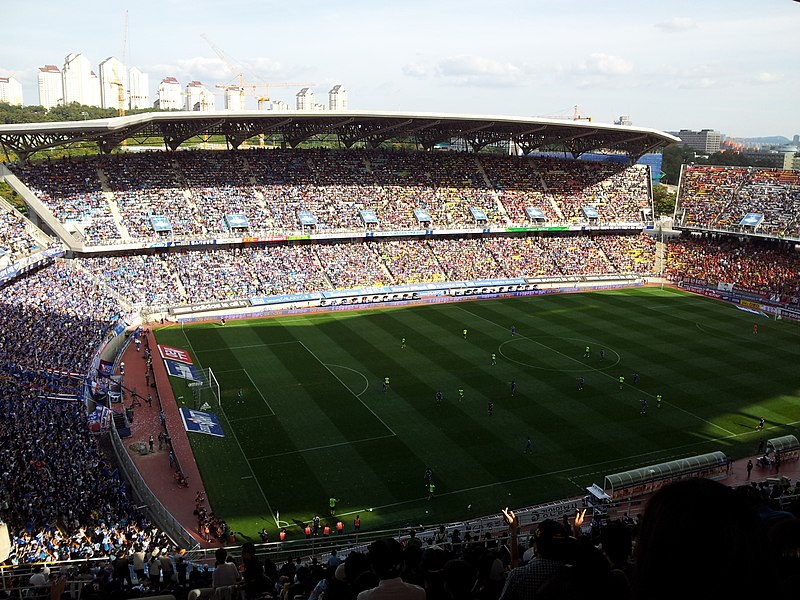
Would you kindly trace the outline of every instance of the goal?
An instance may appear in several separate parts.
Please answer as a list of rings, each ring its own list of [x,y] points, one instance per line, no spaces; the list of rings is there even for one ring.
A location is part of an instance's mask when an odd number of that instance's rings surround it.
[[[219,383],[211,368],[199,368],[200,380],[188,384],[193,390],[196,410],[203,410],[211,408],[216,408],[220,406],[220,400],[221,396]]]

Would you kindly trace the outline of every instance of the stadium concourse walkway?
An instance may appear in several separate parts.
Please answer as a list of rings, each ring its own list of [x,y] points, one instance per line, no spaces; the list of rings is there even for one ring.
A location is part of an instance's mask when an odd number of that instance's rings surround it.
[[[205,490],[172,390],[164,364],[159,355],[152,331],[148,331],[139,353],[133,344],[129,344],[121,359],[125,364],[125,387],[141,396],[134,410],[134,418],[131,427],[131,437],[123,440],[129,455],[149,487],[164,506],[203,547],[213,547],[217,544],[207,542],[197,534],[197,520],[193,512],[195,508],[195,496],[199,490],[205,495]],[[180,487],[175,478],[175,467],[171,466],[166,443],[159,449],[159,434],[166,427],[175,453],[189,487]],[[147,386],[146,377],[147,367],[143,352],[148,345],[152,353],[155,386]],[[142,443],[149,447],[150,435],[154,439],[153,452],[143,455],[131,447],[137,443]],[[133,400],[129,392],[125,405],[131,406]],[[143,399],[152,394],[151,406]],[[161,409],[163,412],[164,425],[162,425]]]

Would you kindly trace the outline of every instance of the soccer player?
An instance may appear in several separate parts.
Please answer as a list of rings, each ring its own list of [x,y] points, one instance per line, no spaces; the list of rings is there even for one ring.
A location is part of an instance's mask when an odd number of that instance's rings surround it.
[[[441,404],[443,397],[443,395],[441,391],[437,391],[435,396],[437,404]]]
[[[530,435],[527,436],[527,438],[524,453],[532,453],[532,440]]]
[[[336,504],[338,501],[338,499],[332,496],[329,499],[329,503],[330,513],[332,516],[335,515],[336,508]]]
[[[516,387],[516,382],[512,380],[511,383],[511,395],[513,396],[515,395]]]
[[[432,481],[432,471],[430,467],[426,466],[424,477],[426,482],[429,483]]]
[[[516,329],[515,325],[512,325],[511,328],[511,336],[514,336],[516,333]]]
[[[385,376],[383,383],[382,390],[384,393],[387,392],[390,384],[390,380],[388,376],[386,378]]]
[[[586,345],[585,347],[584,354],[584,358],[589,358],[590,356],[590,349],[589,345]]]
[[[401,340],[401,348],[406,348],[406,339],[404,336]]]
[[[638,384],[639,376],[638,372],[634,372],[633,375],[633,384],[636,385]]]
[[[462,401],[464,397],[464,390],[463,388],[459,388],[458,391],[459,397],[459,401]]]
[[[494,406],[493,402],[489,401],[488,404],[488,415],[491,416],[492,416],[493,412],[493,406]]]
[[[625,379],[625,377],[623,376],[619,376],[619,389],[622,390],[624,385]]]
[[[467,337],[468,331],[465,327],[465,329],[463,329],[463,337],[466,341]]]
[[[239,388],[238,393],[238,403],[241,404],[243,403],[244,398],[243,389],[241,388]]]
[[[428,500],[430,500],[433,496],[435,491],[436,485],[431,482],[429,482],[426,487],[427,487],[428,495]]]
[[[601,348],[600,351],[600,359],[602,362],[605,358],[605,352],[604,348]]]
[[[763,430],[765,422],[765,418],[763,417],[761,417],[757,426],[756,425],[756,430]]]
[[[646,413],[647,405],[647,400],[646,398],[642,398],[640,402],[641,406],[640,414],[644,415]]]
[[[492,353],[491,356],[491,365],[496,365],[496,353]]]
[[[759,325],[755,324],[753,326],[753,334],[758,334],[758,326]]]
[[[659,408],[661,407],[662,397],[662,396],[663,395],[659,394],[656,396],[657,408]]]
[[[585,384],[584,376],[583,378],[582,376],[578,378],[578,387],[579,391],[584,389],[584,382]]]

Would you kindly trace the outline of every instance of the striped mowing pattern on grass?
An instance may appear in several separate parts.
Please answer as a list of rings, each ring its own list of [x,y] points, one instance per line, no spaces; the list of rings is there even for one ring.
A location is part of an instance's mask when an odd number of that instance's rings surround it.
[[[187,348],[202,367],[212,366],[221,386],[222,407],[214,407],[226,432],[225,439],[193,434],[190,439],[214,510],[236,530],[253,536],[263,525],[275,531],[279,512],[282,525],[294,526],[318,514],[326,519],[328,497],[339,498],[338,515],[361,514],[365,528],[456,520],[492,513],[502,505],[522,506],[582,493],[581,486],[602,482],[602,474],[718,449],[737,457],[753,452],[759,438],[791,433],[800,418],[796,370],[800,349],[796,328],[735,310],[732,306],[670,290],[641,289],[302,315],[229,323],[164,328],[156,332],[159,343]],[[432,469],[437,494],[429,501],[423,485],[426,465]],[[172,379],[176,397],[193,398],[184,381]],[[768,429],[758,433],[753,428],[763,415]],[[533,453],[523,453],[528,434],[533,438]],[[758,319],[759,335],[752,335],[752,320]],[[388,391],[381,391],[385,376],[391,378]],[[646,414],[641,414],[641,399],[649,401]],[[663,395],[662,407],[656,407],[655,395]]]

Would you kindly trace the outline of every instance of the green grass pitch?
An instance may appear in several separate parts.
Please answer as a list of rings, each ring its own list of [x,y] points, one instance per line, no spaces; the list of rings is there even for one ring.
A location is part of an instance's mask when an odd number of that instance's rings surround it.
[[[519,507],[581,494],[583,486],[602,482],[605,474],[719,449],[735,457],[754,453],[759,439],[794,433],[800,418],[800,327],[738,311],[736,307],[669,289],[637,288],[624,290],[313,314],[159,329],[159,343],[188,349],[199,366],[211,366],[221,385],[222,407],[213,407],[227,435],[223,438],[189,434],[214,512],[226,519],[233,529],[253,538],[263,526],[275,533],[278,517],[293,537],[301,535],[296,526],[318,514],[326,521],[330,495],[339,499],[337,512],[349,527],[355,514],[361,514],[363,530],[452,521],[493,513],[503,506]],[[192,393],[183,380],[172,378],[173,388],[181,404],[192,406]],[[423,481],[426,465],[432,469],[437,492],[429,501]],[[761,415],[767,419],[763,433],[753,429]],[[533,440],[533,452],[524,453],[528,434]],[[646,415],[639,414],[643,397],[648,400]],[[381,391],[384,377],[390,377],[389,391]],[[656,407],[655,394],[663,394],[662,407]],[[436,390],[442,390],[443,402],[436,404]],[[585,345],[590,345],[591,358],[583,358]],[[584,390],[578,390],[578,377],[585,378]],[[619,390],[618,376],[625,375],[625,385]]]

